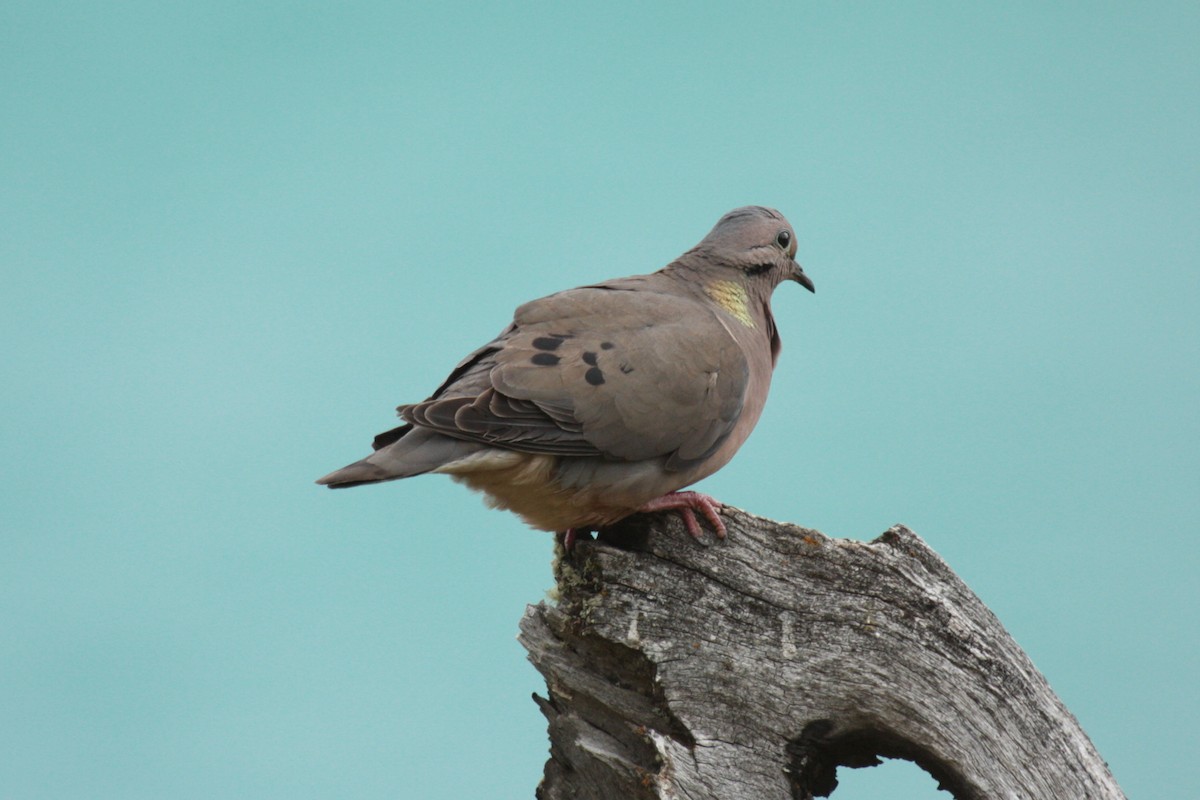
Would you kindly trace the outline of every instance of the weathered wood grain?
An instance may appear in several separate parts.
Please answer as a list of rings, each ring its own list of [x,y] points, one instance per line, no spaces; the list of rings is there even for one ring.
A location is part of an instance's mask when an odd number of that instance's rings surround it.
[[[867,766],[880,756],[909,758],[928,770],[955,798],[1123,798],[1122,793],[1084,732],[996,618],[917,535],[898,525],[870,543],[835,538],[727,508],[728,539],[697,545],[670,515],[636,517],[592,542],[583,540],[557,562],[558,603],[529,606],[521,625],[521,641],[548,682],[548,699],[537,699],[550,724],[551,756],[536,796],[544,800],[631,798],[823,798],[835,789],[837,766]]]

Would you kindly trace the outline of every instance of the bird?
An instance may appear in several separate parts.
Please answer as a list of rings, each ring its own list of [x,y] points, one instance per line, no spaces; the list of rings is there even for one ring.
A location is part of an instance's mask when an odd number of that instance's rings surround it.
[[[762,413],[781,342],[769,301],[777,285],[792,280],[814,293],[816,287],[796,260],[797,236],[783,214],[771,208],[749,205],[726,213],[700,242],[657,272],[605,281],[563,291],[521,305],[500,335],[463,358],[428,399],[396,408],[404,424],[375,436],[371,455],[320,478],[316,483],[338,489],[429,474],[444,474],[484,494],[490,507],[513,511],[532,528],[557,532],[569,549],[579,534],[602,530],[637,512],[677,511],[692,537],[702,538],[697,511],[723,539],[722,504],[707,494],[683,489],[723,468],[747,439]]]

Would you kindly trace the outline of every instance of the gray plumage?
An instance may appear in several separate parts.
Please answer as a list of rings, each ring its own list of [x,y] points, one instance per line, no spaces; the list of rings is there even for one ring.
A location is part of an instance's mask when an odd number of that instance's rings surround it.
[[[317,481],[335,488],[443,472],[486,494],[492,506],[513,510],[535,528],[558,531],[606,526],[722,468],[745,441],[764,407],[780,341],[769,303],[776,285],[789,279],[814,289],[795,259],[795,231],[776,210],[747,206],[726,214],[700,243],[660,271],[567,290],[522,305],[501,335],[464,358],[428,400],[398,407],[405,425],[375,437],[373,454]]]

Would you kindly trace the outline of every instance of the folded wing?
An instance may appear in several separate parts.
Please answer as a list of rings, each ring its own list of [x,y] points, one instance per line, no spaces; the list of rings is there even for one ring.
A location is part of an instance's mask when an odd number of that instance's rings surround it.
[[[710,456],[730,432],[741,411],[749,370],[744,354],[710,308],[684,295],[654,291],[641,278],[570,290],[526,304],[518,310],[513,324],[493,341],[468,356],[429,400],[398,409],[406,421],[457,438],[528,452],[629,461],[666,457],[667,469],[680,469]]]

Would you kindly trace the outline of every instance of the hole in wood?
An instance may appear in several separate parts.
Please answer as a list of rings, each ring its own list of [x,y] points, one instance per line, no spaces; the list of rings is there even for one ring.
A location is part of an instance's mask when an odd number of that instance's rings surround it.
[[[877,767],[840,770],[838,777],[838,786],[833,795],[834,800],[878,800],[882,798],[910,800],[950,800],[951,795],[938,789],[936,783],[929,774],[913,763],[899,759],[886,759]]]
[[[785,767],[794,800],[810,800],[831,795],[838,786],[838,767],[862,768],[880,765],[882,758],[909,760],[924,770],[937,782],[937,788],[947,791],[957,800],[976,800],[976,794],[969,789],[962,777],[927,751],[890,732],[862,728],[835,732],[836,726],[832,720],[818,720],[808,724],[800,734],[789,742],[786,748],[788,762]]]

